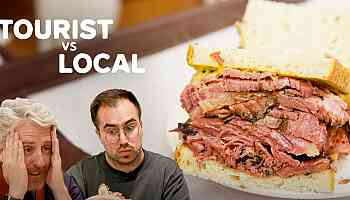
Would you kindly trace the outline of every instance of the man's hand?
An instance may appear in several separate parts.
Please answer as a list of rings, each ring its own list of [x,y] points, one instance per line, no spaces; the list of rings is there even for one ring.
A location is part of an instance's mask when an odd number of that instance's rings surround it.
[[[109,187],[105,184],[103,183],[99,186],[98,190],[98,194],[87,199],[88,200],[131,200],[125,198],[122,193],[118,192],[113,192],[109,191]]]
[[[27,191],[28,185],[28,176],[26,167],[24,159],[24,154],[23,145],[19,138],[18,132],[16,134],[12,128],[6,139],[6,145],[4,149],[3,156],[3,162],[2,169],[4,178],[7,183],[9,187],[9,195],[17,199],[23,199]]]
[[[53,130],[51,136],[52,144],[52,148],[51,163],[50,167],[46,180],[47,185],[49,186],[53,193],[55,197],[55,199],[70,199],[69,193],[68,192],[65,186],[63,172],[61,166],[61,158],[59,152],[59,144],[56,132],[56,130]]]
[[[132,200],[130,199],[126,199],[121,193],[117,192],[114,192],[110,194],[99,194],[88,198],[87,200]]]
[[[126,199],[123,195],[122,193],[117,192],[113,192],[113,196],[114,195],[118,198],[120,199],[118,200],[129,200],[131,199]]]

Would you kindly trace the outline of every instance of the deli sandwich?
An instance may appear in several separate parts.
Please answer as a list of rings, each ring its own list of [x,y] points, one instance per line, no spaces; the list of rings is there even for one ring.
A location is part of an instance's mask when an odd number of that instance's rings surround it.
[[[327,192],[333,191],[335,186],[336,161],[342,159],[350,153],[349,132],[349,121],[350,117],[349,106],[341,97],[347,95],[350,90],[350,70],[333,58],[295,54],[278,54],[270,52],[266,49],[237,49],[231,50],[209,49],[191,45],[188,47],[187,61],[196,71],[191,81],[183,90],[181,94],[181,103],[183,108],[188,114],[188,120],[179,123],[173,131],[179,133],[180,144],[176,148],[175,157],[178,164],[186,173],[212,180],[221,184],[233,187],[265,187],[296,191]]]

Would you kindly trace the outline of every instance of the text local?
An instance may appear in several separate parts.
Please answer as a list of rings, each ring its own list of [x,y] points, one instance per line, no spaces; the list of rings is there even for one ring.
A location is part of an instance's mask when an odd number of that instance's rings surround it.
[[[126,73],[145,73],[145,68],[138,67],[138,58],[137,54],[132,54],[130,62],[132,67],[130,67],[124,54],[117,54],[114,62],[113,66],[99,66],[102,59],[108,61],[111,57],[105,53],[101,53],[92,58],[87,54],[83,53],[79,53],[79,54],[75,56],[72,62],[72,66],[65,66],[65,54],[59,54],[59,73],[73,73],[73,68],[77,73],[84,74],[90,72],[93,68],[96,72],[105,74],[106,73],[116,73],[119,71],[123,71]],[[85,61],[85,66],[80,66],[79,61]]]
[[[27,39],[31,37],[34,32],[35,38],[43,40],[52,37],[55,39],[92,39],[96,37],[98,27],[102,27],[101,28],[102,39],[108,39],[109,26],[113,24],[113,19],[106,19],[94,20],[90,19],[78,20],[72,20],[72,21],[60,19],[52,20],[44,20],[44,23],[42,25],[40,20],[35,20],[33,25],[30,21],[25,19],[21,19],[15,22],[12,20],[0,19],[0,27],[2,27],[2,35],[3,39],[9,39],[9,29],[10,25],[13,25],[13,33],[16,38],[21,39]],[[22,26],[26,27],[24,34],[20,31]]]

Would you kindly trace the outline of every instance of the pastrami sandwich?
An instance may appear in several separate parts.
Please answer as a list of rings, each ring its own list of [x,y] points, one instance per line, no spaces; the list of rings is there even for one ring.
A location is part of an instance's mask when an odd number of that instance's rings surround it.
[[[177,128],[173,130],[179,134],[181,142],[176,149],[175,155],[178,165],[187,173],[217,182],[228,186],[281,188],[285,190],[296,191],[327,192],[333,191],[335,186],[336,161],[342,158],[350,153],[349,135],[349,105],[340,97],[350,92],[350,70],[339,63],[336,59],[324,58],[294,54],[276,54],[263,49],[247,50],[242,49],[228,50],[207,49],[196,46],[189,46],[187,60],[189,65],[195,68],[196,72],[191,81],[183,90],[181,96],[182,107],[189,115],[188,121],[179,123]]]

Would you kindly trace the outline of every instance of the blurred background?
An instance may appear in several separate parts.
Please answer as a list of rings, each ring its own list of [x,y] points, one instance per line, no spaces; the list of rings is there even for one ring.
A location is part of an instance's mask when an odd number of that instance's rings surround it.
[[[61,143],[75,148],[62,148],[68,156],[63,168],[66,168],[86,154],[93,154],[103,150],[89,122],[87,107],[92,97],[102,90],[113,87],[129,89],[135,92],[144,103],[145,110],[146,119],[150,125],[147,131],[162,135],[166,133],[164,121],[161,122],[162,126],[155,127],[151,124],[160,123],[158,118],[146,117],[153,114],[154,110],[163,111],[161,107],[155,107],[154,100],[151,105],[147,101],[159,96],[157,103],[162,106],[170,102],[161,96],[164,90],[171,91],[168,84],[162,84],[163,88],[155,87],[153,92],[145,93],[148,87],[152,87],[152,84],[163,82],[170,68],[177,69],[170,65],[164,66],[163,61],[176,60],[173,64],[183,65],[185,61],[186,43],[176,52],[151,62],[147,62],[144,56],[151,55],[177,45],[229,26],[231,27],[224,37],[220,36],[215,43],[220,44],[226,43],[233,48],[238,42],[232,25],[242,16],[247,0],[84,0],[1,0],[0,7],[0,19],[10,19],[16,21],[20,19],[28,19],[34,26],[34,20],[40,19],[43,24],[45,20],[64,19],[70,21],[76,19],[80,21],[86,19],[114,19],[108,40],[103,40],[98,35],[94,40],[84,41],[78,41],[78,48],[76,52],[64,52],[60,40],[49,39],[43,40],[37,39],[33,36],[25,40],[21,40],[14,37],[10,26],[10,38],[5,40],[0,34],[0,102],[6,98],[23,97],[33,98],[50,106],[54,111],[60,123],[59,127],[62,138]],[[66,65],[70,66],[75,55],[82,52],[86,53],[92,56],[104,52],[111,55],[111,60],[104,64],[112,64],[115,53],[124,53],[128,60],[131,53],[137,53],[140,58],[139,65],[144,68],[148,68],[146,74],[128,75],[122,73],[101,75],[93,72],[82,75],[76,73],[70,74],[58,74],[58,53],[64,53],[66,57]],[[153,137],[145,137],[146,144],[150,149],[161,153],[165,147],[159,147],[159,142],[153,142]],[[81,132],[87,132],[87,137],[81,138]],[[79,101],[81,106],[71,103],[75,101]],[[75,113],[81,117],[74,117]],[[80,119],[78,122],[72,119]],[[78,90],[84,92],[79,94]],[[235,36],[235,40],[230,39]],[[71,117],[66,117],[67,113]],[[173,98],[176,103],[177,99]]]
[[[177,122],[173,118],[180,107],[178,97],[180,92],[192,75],[192,71],[186,65],[186,52],[188,44],[194,39],[198,42],[230,47],[237,47],[239,38],[233,26],[236,20],[241,19],[247,0],[73,0],[0,0],[0,19],[28,19],[33,23],[35,19],[64,19],[68,20],[79,19],[114,19],[115,23],[108,40],[102,40],[98,37],[89,41],[78,41],[78,52],[64,52],[59,40],[38,40],[33,37],[26,40],[20,40],[13,37],[5,41],[0,34],[0,103],[3,99],[18,97],[26,97],[42,103],[51,108],[59,123],[59,131],[60,151],[64,170],[87,156],[103,151],[103,148],[90,121],[88,108],[91,101],[100,91],[112,88],[120,88],[131,90],[138,98],[143,107],[144,137],[144,148],[171,157],[172,153],[167,140],[168,130],[174,128]],[[139,54],[139,66],[146,69],[146,74],[127,74],[123,73],[109,74],[101,74],[91,73],[82,75],[76,74],[58,74],[58,53],[64,53],[69,64],[74,56],[81,52],[87,53],[93,56],[99,53],[105,52],[111,55],[111,61],[116,53],[124,53],[128,57],[132,52]],[[191,183],[192,196],[207,196],[203,192],[209,187],[223,188],[212,183],[203,183]],[[210,36],[205,35],[217,31],[222,30]],[[223,198],[227,196],[221,192]]]
[[[58,1],[36,0],[1,0],[0,13],[0,19],[11,19],[16,20],[24,18],[34,22],[34,19],[69,19],[100,19],[102,18],[115,19],[114,29],[122,29],[150,21],[164,16],[191,9],[206,4],[213,4],[224,0],[220,0],[138,0],[105,0],[101,1],[91,0],[62,0]],[[11,55],[13,59],[17,59],[34,55],[54,48],[59,47],[59,43],[50,40],[40,41],[33,37],[27,40],[11,39],[7,42],[0,38],[0,45],[2,49],[6,49],[7,53]]]
[[[104,18],[115,19],[115,23],[108,40],[102,41],[98,38],[91,41],[80,41],[77,52],[64,52],[69,63],[76,53],[83,52],[93,55],[103,52],[110,54],[124,53],[128,56],[132,52],[139,53],[139,66],[146,69],[146,74],[127,74],[123,73],[109,74],[101,74],[91,73],[83,75],[75,74],[58,74],[58,63],[57,54],[63,52],[61,44],[54,40],[37,40],[33,38],[26,40],[19,40],[12,37],[8,40],[3,40],[0,34],[0,102],[4,99],[20,96],[27,97],[48,105],[53,111],[59,121],[61,155],[65,169],[88,155],[95,154],[103,150],[90,119],[89,114],[89,105],[94,97],[101,91],[111,88],[121,88],[133,91],[138,98],[143,108],[144,140],[144,148],[171,157],[172,153],[167,136],[169,130],[174,128],[181,119],[178,118],[180,107],[179,96],[181,91],[191,78],[193,71],[186,63],[186,52],[189,44],[196,43],[205,46],[223,48],[239,48],[239,35],[233,24],[243,16],[247,0],[10,0],[1,0],[0,7],[0,19],[11,19],[15,20],[24,18],[33,21],[37,19],[100,19]],[[269,200],[278,198],[264,197],[230,189],[214,183],[190,176],[186,176],[193,199],[242,200],[254,199],[259,200]],[[349,0],[307,0],[306,4],[340,5],[345,2],[349,4]],[[303,0],[282,0],[291,3],[303,2]]]

